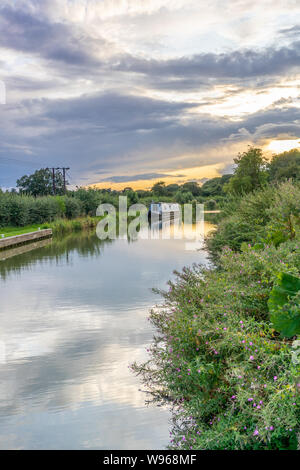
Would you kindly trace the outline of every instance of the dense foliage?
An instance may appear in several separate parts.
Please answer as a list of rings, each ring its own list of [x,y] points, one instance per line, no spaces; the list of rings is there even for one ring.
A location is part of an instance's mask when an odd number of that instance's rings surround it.
[[[19,195],[15,193],[0,193],[0,227],[11,226],[22,226],[53,221],[55,219],[63,217],[74,218],[85,214],[83,205],[79,199],[67,196],[48,196],[35,198],[31,196],[23,195]]]
[[[268,166],[268,170],[269,176],[270,181],[280,181],[288,179],[300,180],[300,149],[293,149],[291,150],[278,155],[275,155]]]
[[[243,194],[248,193],[263,186],[267,180],[268,176],[266,169],[267,167],[267,159],[263,156],[262,149],[251,147],[246,151],[239,154],[234,160],[236,167],[234,173],[234,175],[226,185],[224,189],[233,194]]]
[[[31,175],[25,175],[16,181],[17,187],[21,193],[23,193],[35,196],[44,196],[53,194],[53,180],[52,171],[47,168],[45,169],[40,169],[36,171]],[[64,194],[65,191],[63,175],[59,169],[57,169],[54,174],[55,193],[59,195]]]
[[[268,303],[270,314],[270,319],[276,331],[280,332],[284,336],[289,338],[296,335],[300,335],[300,278],[284,272],[280,272],[278,275],[278,279],[271,292]]]
[[[206,210],[222,209],[224,215],[233,214],[232,218],[226,218],[226,222],[219,231],[220,237],[214,239],[215,247],[211,250],[215,252],[224,244],[223,236],[231,240],[231,247],[238,248],[241,242],[253,239],[255,230],[260,229],[262,224],[258,217],[253,227],[248,222],[247,216],[242,217],[234,210],[240,202],[240,198],[256,190],[267,188],[262,194],[262,198],[267,197],[266,204],[262,199],[259,203],[260,209],[264,210],[265,205],[270,203],[272,196],[272,190],[266,186],[268,182],[277,183],[288,179],[296,180],[300,179],[300,151],[296,149],[273,157],[271,161],[267,162],[260,149],[249,146],[247,151],[240,154],[234,160],[235,164],[234,175],[228,174],[205,181],[202,185],[195,181],[191,181],[180,184],[167,184],[163,181],[156,182],[150,190],[137,190],[127,187],[120,191],[91,187],[65,191],[63,175],[58,168],[55,172],[55,189],[53,185],[51,169],[39,169],[31,175],[25,175],[17,181],[18,193],[16,191],[3,193],[0,188],[0,226],[8,225],[21,226],[48,221],[61,217],[74,218],[82,215],[95,216],[98,205],[102,203],[109,203],[118,208],[119,202],[119,196],[127,196],[128,205],[139,203],[149,206],[150,202],[176,202],[180,204],[192,203],[194,207],[198,203],[203,203]],[[248,204],[244,201],[241,205],[241,211]],[[273,237],[281,236],[280,229],[278,234],[273,233]],[[272,218],[265,213],[263,217]]]
[[[223,209],[222,218],[214,235],[208,242],[208,247],[215,262],[225,245],[237,251],[241,250],[243,243],[270,243],[277,246],[284,241],[295,238],[299,232],[300,226],[300,183],[285,182],[277,186],[269,185],[264,188],[240,198],[235,198],[229,199]]]
[[[130,187],[121,192],[117,191],[103,190],[91,188],[79,188],[74,191],[68,191],[66,195],[56,196],[51,195],[35,197],[25,193],[9,192],[2,192],[0,189],[0,227],[9,226],[23,226],[38,223],[50,222],[58,218],[65,217],[69,219],[87,215],[90,216],[95,216],[97,208],[101,203],[109,203],[113,205],[118,209],[119,205],[119,196],[127,196],[127,200],[128,206],[138,203],[148,206],[152,202],[156,202],[160,201],[162,197],[154,194],[150,191],[133,191]],[[192,192],[180,189],[172,196],[163,196],[164,202],[171,202],[175,200],[180,204],[191,203],[195,206],[197,202],[204,203],[208,210],[217,208],[217,198],[212,199],[199,197],[195,199]]]
[[[218,252],[218,268],[209,269],[198,266],[184,269],[170,285],[169,292],[160,292],[164,299],[164,304],[151,312],[150,319],[157,331],[150,349],[150,360],[143,364],[134,364],[133,369],[141,377],[155,401],[172,403],[174,420],[170,447],[185,449],[296,449],[299,436],[299,361],[295,352],[295,330],[288,330],[288,337],[281,334],[281,327],[274,322],[274,312],[270,312],[270,298],[280,279],[298,279],[300,275],[300,239],[298,228],[300,189],[291,183],[285,183],[278,187],[267,187],[243,198],[231,207],[231,214],[227,214],[216,233]],[[289,293],[284,299],[284,312],[279,308],[277,313],[281,314],[293,309],[292,321],[300,316],[300,300],[296,292],[290,301]],[[282,237],[277,236],[281,229]]]
[[[224,186],[229,182],[232,177],[232,175],[228,174],[223,175],[223,176],[210,179],[204,183],[201,187],[201,195],[205,197],[224,197],[226,194],[224,190]]]
[[[12,193],[0,193],[0,226],[44,223],[59,218],[55,225],[57,233],[80,229],[82,222],[70,220],[81,215],[94,216],[99,203],[110,203],[117,207],[120,194],[128,196],[128,204],[139,202],[148,204],[152,201],[205,202],[206,208],[213,209],[222,202],[221,222],[208,242],[209,252],[216,265],[210,269],[197,266],[183,270],[170,285],[169,292],[161,292],[165,304],[151,312],[150,319],[157,331],[150,349],[150,360],[143,364],[134,364],[133,368],[141,377],[155,401],[172,403],[174,414],[171,448],[194,449],[296,449],[299,441],[299,363],[296,336],[299,332],[300,298],[300,201],[299,152],[287,152],[274,158],[270,164],[266,163],[259,149],[251,148],[236,158],[236,168],[233,178],[227,175],[208,181],[201,187],[195,182],[167,185],[163,182],[156,183],[151,191],[135,191],[126,187],[122,192],[80,188],[63,196],[34,197]],[[90,217],[87,224],[92,227],[96,222]]]

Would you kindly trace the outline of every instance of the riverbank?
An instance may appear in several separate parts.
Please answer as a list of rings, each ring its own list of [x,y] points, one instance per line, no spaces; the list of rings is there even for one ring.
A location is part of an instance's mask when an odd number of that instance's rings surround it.
[[[18,247],[19,246],[27,244],[31,244],[39,240],[52,237],[52,229],[45,229],[43,230],[39,230],[23,234],[13,236],[4,238],[5,237],[0,237],[0,251]]]
[[[294,341],[299,333],[299,315],[300,303],[299,294],[295,294],[291,306],[286,296],[284,306],[285,312],[290,312],[284,321],[288,322],[293,319],[292,335],[284,337],[282,323],[271,322],[268,301],[284,272],[291,275],[296,284],[300,278],[300,257],[299,208],[296,202],[300,200],[300,187],[287,182],[277,188],[268,188],[241,199],[228,217],[223,218],[209,244],[217,264],[217,269],[209,269],[198,266],[178,272],[175,282],[169,282],[169,290],[165,292],[159,291],[164,300],[164,305],[150,312],[150,320],[156,330],[155,338],[150,348],[150,359],[145,363],[132,365],[134,372],[139,375],[156,403],[173,403],[173,427],[170,448],[207,450],[242,449],[297,449],[297,437],[299,433],[299,365],[295,359]]]
[[[0,228],[0,236],[3,238],[20,235],[36,231],[40,229],[42,225],[38,224],[33,224],[35,225],[30,225],[23,227],[4,227]]]
[[[79,217],[81,218],[70,219],[58,219],[51,222],[47,222],[42,224],[37,224],[29,225],[22,227],[4,227],[0,228],[0,236],[4,235],[3,239],[4,238],[14,236],[21,235],[40,230],[48,229],[52,229],[53,235],[60,235],[78,231],[90,229],[96,227],[97,223],[101,220],[101,217]]]

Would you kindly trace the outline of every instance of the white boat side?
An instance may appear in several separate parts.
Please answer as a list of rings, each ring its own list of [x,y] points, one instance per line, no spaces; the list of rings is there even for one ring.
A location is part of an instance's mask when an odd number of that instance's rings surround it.
[[[151,203],[148,215],[151,216],[157,216],[161,218],[172,217],[178,217],[181,213],[181,207],[179,204],[175,203],[170,203],[160,202],[158,203]]]

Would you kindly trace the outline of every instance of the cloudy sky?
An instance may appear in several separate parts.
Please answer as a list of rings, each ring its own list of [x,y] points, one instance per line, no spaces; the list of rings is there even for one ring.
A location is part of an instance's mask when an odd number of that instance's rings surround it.
[[[297,0],[103,0],[0,0],[0,117],[0,187],[12,187],[17,177],[41,167],[70,166],[71,184],[87,185],[148,187],[160,178],[168,182],[204,179],[230,171],[233,157],[252,143],[270,153],[297,147],[300,135],[299,89],[300,41],[300,7]]]

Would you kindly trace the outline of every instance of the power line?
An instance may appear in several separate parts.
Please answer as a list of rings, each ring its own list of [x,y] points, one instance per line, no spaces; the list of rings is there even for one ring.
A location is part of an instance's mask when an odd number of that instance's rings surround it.
[[[71,176],[69,172],[67,175],[68,178],[74,186],[77,186],[77,184]]]
[[[63,174],[63,183],[64,193],[66,193],[67,179],[66,181],[67,171],[71,169],[69,168],[71,167],[48,167],[44,169],[51,171],[52,173],[52,182],[53,194],[56,194],[56,171],[58,170],[62,170]],[[3,165],[12,164],[16,164],[26,166],[31,165],[35,165],[33,166],[37,167],[37,164],[33,162],[29,161],[23,161],[16,159],[12,158],[0,157],[0,164],[5,164]],[[7,181],[11,179],[9,178],[4,178],[0,175],[0,180],[5,180]],[[70,177],[71,178],[69,174],[68,177]]]
[[[64,187],[64,191],[66,194],[66,171],[70,169],[69,167],[65,168],[66,167],[61,168],[63,169],[63,173]]]

